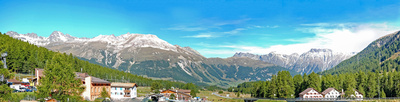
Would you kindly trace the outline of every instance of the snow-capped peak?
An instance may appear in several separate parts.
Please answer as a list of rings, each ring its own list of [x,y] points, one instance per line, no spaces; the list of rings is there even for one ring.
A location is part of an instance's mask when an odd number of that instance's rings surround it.
[[[53,31],[49,37],[43,37],[39,36],[39,38],[35,33],[21,34],[17,34],[19,33],[12,31],[10,31],[5,34],[12,36],[10,37],[12,37],[23,40],[36,45],[43,46],[50,45],[48,44],[55,43],[74,43],[78,44],[99,43],[105,43],[105,46],[109,49],[113,49],[115,53],[116,52],[129,48],[133,48],[148,47],[171,51],[178,52],[178,49],[182,49],[179,51],[184,51],[185,53],[189,53],[199,55],[201,55],[197,52],[190,48],[184,48],[179,46],[175,46],[159,38],[155,35],[149,34],[133,34],[129,33],[123,34],[119,36],[115,36],[114,34],[110,35],[100,35],[96,37],[92,38],[79,38],[71,36],[68,34],[64,34],[59,31]]]

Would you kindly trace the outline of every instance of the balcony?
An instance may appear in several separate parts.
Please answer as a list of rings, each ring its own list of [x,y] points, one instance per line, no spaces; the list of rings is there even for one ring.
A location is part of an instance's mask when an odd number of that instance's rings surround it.
[[[124,90],[124,93],[130,93],[132,91],[130,90]]]
[[[124,97],[132,97],[129,95],[124,95]]]

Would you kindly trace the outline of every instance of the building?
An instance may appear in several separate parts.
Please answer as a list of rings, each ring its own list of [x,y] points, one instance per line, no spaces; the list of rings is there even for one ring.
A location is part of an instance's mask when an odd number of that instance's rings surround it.
[[[100,97],[100,93],[102,92],[103,88],[105,88],[109,95],[110,93],[110,89],[111,89],[110,85],[111,83],[105,80],[91,76],[90,76],[86,73],[75,72],[76,76],[75,77],[76,79],[80,79],[83,85],[84,87],[85,85],[85,89],[81,96],[86,100],[94,101],[95,99]],[[40,85],[40,81],[44,76],[44,71],[43,69],[35,68],[35,76],[36,78],[34,80],[35,85]]]
[[[40,84],[39,80],[43,77],[44,77],[44,70],[43,69],[35,68],[35,78],[33,80],[34,86],[36,86]]]
[[[191,100],[192,96],[190,95],[190,89],[189,91],[185,90],[165,90],[159,93],[161,93],[161,94],[168,98],[170,98],[171,95],[174,94],[175,98],[174,100]],[[187,94],[188,92],[189,94]]]
[[[354,89],[355,93],[356,94],[351,95],[351,97],[358,98],[363,98],[363,94],[358,91],[359,90]],[[354,97],[354,95],[355,95],[355,96]]]
[[[7,81],[7,85],[8,84],[10,88],[17,90],[21,90],[20,89],[23,85],[21,84],[23,83],[15,79],[8,79]]]
[[[326,90],[322,92],[322,94],[324,97],[325,98],[337,98],[341,96],[342,95],[344,94],[342,92],[338,92],[340,91],[334,88],[329,88],[327,89]]]
[[[111,94],[111,96],[110,94],[111,99],[121,99],[132,98],[136,98],[137,96],[137,84],[133,83],[111,83],[111,91],[110,89]]]
[[[323,98],[323,96],[320,92],[313,88],[307,88],[307,89],[300,93],[299,94],[300,98]]]
[[[76,76],[76,78],[80,79],[85,87],[85,89],[81,96],[86,100],[94,101],[95,99],[100,97],[100,95],[103,90],[103,87],[110,95],[110,89],[111,89],[110,85],[111,83],[105,80],[91,76],[90,77],[87,73],[83,73],[75,72]]]

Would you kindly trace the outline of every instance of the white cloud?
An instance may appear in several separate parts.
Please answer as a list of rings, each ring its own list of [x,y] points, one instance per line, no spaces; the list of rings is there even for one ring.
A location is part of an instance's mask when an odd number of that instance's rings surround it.
[[[193,27],[181,26],[177,26],[175,27],[167,28],[167,30],[173,30],[188,31],[197,31],[206,30],[209,28],[199,27]]]
[[[230,31],[224,32],[222,33],[229,34],[236,34],[243,30],[247,30],[243,28],[237,28],[235,29]]]
[[[298,42],[296,44],[280,45],[275,45],[267,47],[254,46],[234,45],[225,45],[213,46],[215,49],[215,51],[209,51],[205,52],[199,51],[202,53],[212,53],[216,52],[221,51],[234,54],[234,52],[247,52],[257,54],[267,54],[271,52],[274,52],[282,54],[289,54],[298,53],[300,54],[308,51],[312,48],[326,48],[331,49],[336,52],[350,53],[353,52],[359,52],[369,45],[373,41],[381,37],[399,30],[400,28],[395,26],[391,26],[385,23],[381,23],[359,24],[350,23],[334,24],[321,23],[317,24],[303,24],[304,28],[297,29],[302,32],[314,33],[316,35],[308,38],[290,39],[285,39],[288,41]],[[222,49],[227,49],[226,51]]]
[[[366,47],[373,41],[381,37],[399,30],[399,27],[390,26],[385,23],[375,24],[377,23],[371,24],[356,24],[348,23],[336,24],[318,23],[316,24],[302,24],[305,26],[316,26],[309,28],[310,27],[303,28],[299,28],[299,31],[309,32],[315,34],[315,36],[310,38],[292,39],[290,40],[301,42],[296,44],[282,45],[274,45],[267,48],[257,47],[239,47],[239,51],[254,53],[259,54],[265,54],[274,51],[278,53],[286,54],[299,53],[303,53],[313,48],[328,48],[334,50],[332,51],[348,53],[353,52],[358,52],[362,50]]]
[[[217,36],[212,32],[208,32],[210,33],[201,33],[197,35],[190,36],[186,36],[184,37],[193,38],[208,38],[219,37]]]

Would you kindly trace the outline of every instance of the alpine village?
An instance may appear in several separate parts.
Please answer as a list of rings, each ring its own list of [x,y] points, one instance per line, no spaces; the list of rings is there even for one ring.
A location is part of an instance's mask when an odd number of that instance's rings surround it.
[[[26,1],[22,2],[10,1],[0,1],[0,11],[4,17],[0,17],[0,39],[0,102],[165,102],[337,102],[400,102],[400,52],[399,1],[390,1],[374,2],[354,1],[345,2],[292,0],[288,1],[202,1],[142,1],[137,0],[127,1],[45,1],[39,2]],[[385,17],[398,20],[381,23],[374,23],[376,19],[384,19]],[[354,22],[356,23],[331,23],[331,22]],[[369,23],[359,23],[364,20]],[[349,4],[358,4],[353,7]]]

